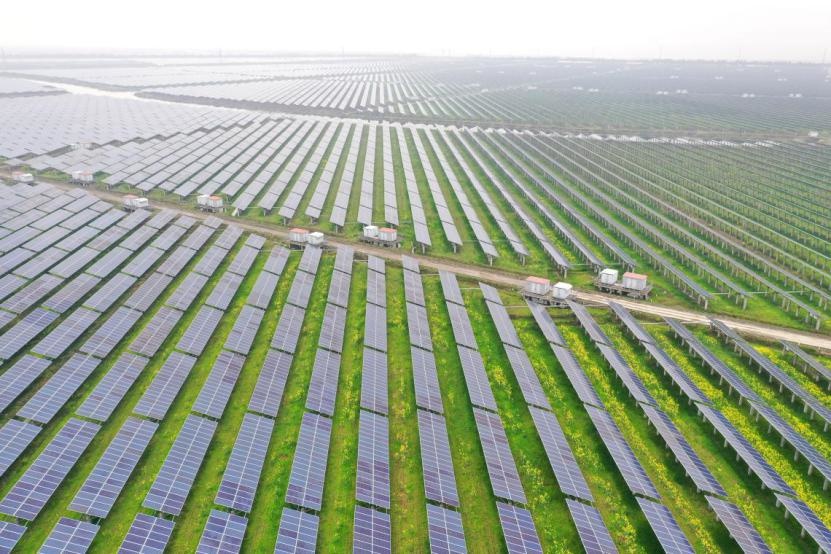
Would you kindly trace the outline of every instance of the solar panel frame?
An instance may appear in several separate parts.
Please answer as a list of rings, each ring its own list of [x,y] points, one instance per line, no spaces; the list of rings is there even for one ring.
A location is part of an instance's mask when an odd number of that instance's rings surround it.
[[[247,513],[252,510],[257,489],[274,425],[274,420],[266,417],[250,413],[246,413],[236,439],[223,475],[215,500],[215,504]]]
[[[46,554],[69,553],[82,553],[87,551],[100,528],[98,525],[65,517],[62,517],[55,526],[41,547],[39,552]]]
[[[211,441],[217,425],[214,421],[194,415],[188,415],[149,491],[142,504],[145,507],[176,516],[180,514]]]
[[[100,518],[107,517],[123,488],[126,484],[158,427],[154,422],[131,417],[126,420],[76,494],[69,506],[69,510]]]
[[[444,507],[431,504],[427,504],[428,534],[431,554],[454,554],[467,552],[461,514],[457,512]]]
[[[0,513],[30,521],[34,520],[52,496],[91,442],[100,428],[98,424],[73,418],[66,422],[0,502]]]
[[[232,554],[240,551],[248,522],[247,518],[239,515],[213,509],[209,516],[196,550],[196,554]]]
[[[512,554],[542,554],[543,552],[530,512],[524,508],[499,501],[496,501],[497,509],[508,552]]]
[[[390,515],[386,513],[356,504],[354,519],[353,544],[353,554],[392,554]]]
[[[319,522],[319,516],[295,509],[287,506],[283,508],[274,554],[314,554],[316,550]]]

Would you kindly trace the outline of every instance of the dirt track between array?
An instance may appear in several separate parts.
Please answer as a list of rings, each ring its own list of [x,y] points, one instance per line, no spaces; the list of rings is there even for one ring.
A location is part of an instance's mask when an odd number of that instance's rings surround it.
[[[451,271],[460,275],[495,284],[518,288],[522,286],[523,279],[515,275],[488,268],[470,265],[394,250],[375,247],[358,242],[327,235],[327,242],[331,245],[348,245],[361,254],[373,254],[389,260],[400,261],[402,254],[412,255],[426,269]],[[722,316],[718,318],[740,333],[772,341],[786,340],[831,353],[831,337],[823,335],[769,325],[762,323]],[[574,296],[582,302],[602,305],[614,301],[633,311],[660,317],[669,317],[693,324],[707,324],[713,315],[703,312],[663,306],[652,302],[635,301],[588,291],[575,289]],[[273,225],[249,222],[226,215],[217,215],[220,219],[237,225],[244,229],[286,240],[288,236],[287,230]],[[198,218],[206,218],[208,214],[180,206],[175,202],[161,202],[155,201],[155,205]],[[118,206],[122,203],[123,194],[92,188],[87,191]],[[66,189],[74,186],[63,182],[43,180],[56,186]]]

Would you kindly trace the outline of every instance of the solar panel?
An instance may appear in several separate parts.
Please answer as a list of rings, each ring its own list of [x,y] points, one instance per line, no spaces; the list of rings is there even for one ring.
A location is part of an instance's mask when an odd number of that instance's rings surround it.
[[[426,305],[424,296],[423,287],[421,281],[421,277],[419,273],[414,273],[410,271],[405,271],[404,276],[405,298],[407,302],[422,306]]]
[[[193,411],[218,419],[221,418],[246,358],[241,355],[223,350],[217,357],[209,374],[193,406]]]
[[[123,353],[76,411],[78,415],[103,422],[108,419],[118,404],[146,366],[149,360],[146,358],[128,353]]]
[[[615,545],[597,509],[592,506],[567,498],[566,502],[578,532],[582,544],[587,554],[609,554],[618,552]]]
[[[327,298],[327,302],[344,308],[348,307],[350,284],[352,275],[335,271],[332,272],[328,295]]]
[[[388,554],[392,553],[390,515],[358,504],[355,508],[353,542],[353,554]]]
[[[780,475],[748,441],[744,435],[733,426],[721,412],[707,405],[699,405],[698,410],[702,415],[715,429],[752,471],[763,483],[768,488],[774,491],[795,495],[794,491],[783,479]]]
[[[367,275],[367,282],[366,299],[368,303],[382,307],[386,307],[386,282],[384,274],[373,271],[369,271]]]
[[[464,302],[458,282],[455,274],[440,269],[439,274],[445,300],[448,302],[463,306],[464,306]]]
[[[143,503],[144,507],[160,511],[174,516],[180,514],[208,448],[217,425],[214,421],[193,415],[189,415],[184,423]]]
[[[266,271],[261,271],[247,299],[247,304],[263,309],[267,309],[280,279],[280,275],[271,273]]]
[[[155,422],[130,417],[126,420],[70,504],[69,510],[101,518],[106,518],[115,502],[146,449],[158,426]]]
[[[777,503],[783,505],[787,514],[793,516],[804,532],[808,534],[815,542],[821,551],[831,552],[831,532],[822,521],[804,502],[799,499],[790,497],[776,493]]]
[[[509,554],[542,554],[542,548],[530,512],[523,508],[497,501],[497,507],[501,525],[507,546]]]
[[[253,392],[248,406],[249,410],[276,418],[279,409],[285,385],[292,362],[294,356],[272,349],[267,354],[260,371],[257,383]]]
[[[433,345],[428,320],[426,308],[407,302],[407,322],[410,340],[412,345],[428,350],[433,350]]]
[[[324,482],[326,471],[330,435],[332,423],[330,419],[319,415],[307,412],[303,415],[286,496],[286,503],[318,511],[322,508]]]
[[[227,271],[244,277],[250,269],[255,259],[259,253],[259,250],[246,245],[244,245],[237,253],[233,260],[228,266]]]
[[[98,366],[100,361],[87,355],[75,354],[40,388],[18,412],[18,416],[22,418],[45,424],[50,421]]]
[[[612,345],[611,341],[596,322],[585,306],[569,300],[567,302],[572,311],[577,317],[580,324],[586,331],[593,342],[599,344]]]
[[[87,274],[81,274],[70,281],[49,298],[43,302],[43,306],[58,313],[65,313],[81,299],[100,283],[100,279]]]
[[[655,343],[654,338],[649,334],[626,308],[616,302],[610,302],[609,306],[618,318],[635,338],[640,342],[645,343]]]
[[[169,337],[183,315],[181,311],[163,305],[154,315],[152,319],[148,322],[137,337],[132,342],[129,347],[133,352],[149,357],[154,356],[164,342]]]
[[[693,402],[709,404],[710,400],[680,367],[660,346],[650,343],[643,343],[644,347],[654,360],[688,398]]]
[[[208,281],[208,277],[191,271],[182,281],[166,301],[166,305],[183,311],[187,310],[204,287]]]
[[[0,412],[5,411],[17,397],[25,391],[45,370],[52,362],[43,358],[39,358],[26,354],[0,375]]]
[[[427,504],[428,527],[430,548],[432,554],[451,554],[467,552],[462,521],[460,513],[440,506]]]
[[[709,505],[714,511],[717,517],[726,528],[731,536],[745,553],[749,554],[756,553],[762,554],[771,552],[771,551],[758,532],[749,521],[744,514],[736,505],[721,499],[710,496],[705,496]]]
[[[19,314],[33,306],[45,296],[58,287],[63,283],[63,279],[48,274],[44,274],[38,278],[9,298],[0,305],[3,309],[16,314]],[[14,317],[9,314],[13,320]]]
[[[215,245],[230,251],[236,243],[243,232],[241,228],[235,225],[229,225],[222,233],[215,242]]]
[[[351,247],[338,245],[334,268],[335,269],[341,272],[351,275],[354,255],[354,251]]]
[[[288,507],[284,507],[281,518],[275,550],[275,554],[315,554],[319,523],[319,516]]]
[[[317,351],[306,401],[306,409],[332,417],[334,413],[341,360],[340,354],[319,348]]]
[[[291,354],[294,353],[297,345],[305,316],[305,309],[290,305],[284,305],[279,322],[272,338],[271,347]]]
[[[250,413],[246,413],[236,439],[215,500],[216,504],[246,513],[251,511],[274,425],[274,420]]]
[[[694,550],[669,510],[662,504],[643,498],[636,498],[649,523],[665,552],[670,553],[693,553]]]
[[[38,552],[45,554],[72,553],[83,553],[87,551],[92,543],[99,529],[98,525],[65,517],[62,517],[55,526]]]
[[[417,411],[425,492],[426,498],[449,506],[459,506],[459,501],[448,437],[444,417],[421,410]]]
[[[642,406],[647,418],[673,453],[676,459],[683,467],[695,484],[698,490],[720,496],[728,496],[723,488],[694,450],[666,413],[651,406]]]
[[[463,346],[476,350],[478,350],[478,347],[468,314],[464,306],[459,305],[447,302],[447,306],[455,339],[457,344]]]
[[[202,248],[213,235],[216,230],[203,224],[202,224],[182,242],[182,246],[198,251]]]
[[[527,501],[510,448],[505,431],[499,416],[493,413],[474,407],[473,410],[490,480],[495,496],[523,504]]]
[[[537,322],[537,324],[548,342],[561,346],[566,346],[566,342],[547,310],[541,305],[526,299],[526,303],[531,310],[531,314]]]
[[[163,554],[175,525],[173,521],[145,514],[139,513],[135,518],[119,550],[119,554]]]
[[[73,419],[68,420],[7,494],[0,504],[0,513],[30,521],[35,519],[93,439],[100,426],[94,423]]]
[[[26,527],[13,523],[4,521],[0,521],[0,552],[11,552],[26,530]]]
[[[586,410],[591,418],[596,429],[628,486],[633,493],[657,499],[661,498],[653,484],[608,412],[591,406],[586,406]]]
[[[579,398],[583,403],[599,407],[604,406],[596,391],[583,370],[573,352],[568,348],[551,344],[551,347],[558,361]]]
[[[388,421],[386,417],[361,410],[359,418],[359,434],[357,470],[356,498],[360,501],[382,508],[390,508],[390,491],[388,429]]]
[[[151,246],[145,248],[141,251],[128,263],[123,267],[122,272],[125,274],[140,278],[149,271],[152,266],[164,255],[164,251]]]
[[[177,225],[173,225],[164,230],[151,244],[154,248],[165,251],[172,247],[185,232],[187,230]]]
[[[245,517],[213,509],[208,519],[196,550],[196,554],[231,554],[240,552],[248,521]]]
[[[133,410],[134,414],[143,415],[161,421],[164,417],[177,395],[189,373],[196,361],[194,357],[178,352],[172,352],[168,357]]]
[[[122,306],[117,309],[93,334],[84,344],[79,350],[83,352],[91,354],[102,359],[110,354],[116,347],[121,340],[130,332],[133,327],[142,316],[140,312]]]
[[[516,348],[505,343],[504,348],[526,403],[550,410],[551,408],[546,395],[543,390],[534,368],[524,349]]]
[[[322,248],[312,246],[308,246],[304,249],[298,268],[298,270],[314,275],[317,271],[322,253]]]
[[[55,359],[68,349],[72,344],[76,340],[96,321],[100,314],[82,308],[74,311],[49,332],[49,334],[42,339],[33,347],[32,352],[48,358]]]
[[[632,369],[616,348],[598,342],[597,346],[606,360],[624,384],[632,397],[638,402],[647,405],[656,405],[655,401],[641,380]]]
[[[177,349],[197,356],[201,355],[205,348],[221,318],[224,315],[222,311],[208,306],[202,306],[180,339],[177,345]]]
[[[214,245],[208,248],[193,268],[193,272],[199,274],[209,277],[215,273],[219,266],[227,255],[228,251],[216,245]]]
[[[281,246],[275,246],[269,255],[263,267],[263,271],[265,271],[277,275],[282,275],[290,253],[289,250]]]
[[[172,278],[180,274],[185,267],[196,254],[196,250],[183,246],[179,246],[160,264],[156,270],[157,274],[168,276]]]
[[[164,291],[173,279],[173,277],[159,273],[154,273],[146,279],[124,303],[123,305],[142,312],[149,310],[152,305]]]
[[[593,496],[577,463],[572,450],[555,415],[552,413],[529,405],[529,410],[532,416],[536,430],[542,442],[552,469],[562,492],[569,496],[593,502]]]
[[[264,310],[247,305],[246,304],[238,314],[233,326],[225,342],[224,348],[245,355],[249,353],[263,317],[265,313]]]
[[[305,309],[308,305],[315,279],[315,275],[301,271],[297,271],[296,273],[286,301],[289,304]]]
[[[136,278],[122,273],[118,273],[103,283],[96,291],[96,292],[84,301],[83,306],[102,313],[108,310],[126,291],[130,289],[137,280]]]
[[[363,352],[361,394],[361,407],[383,414],[388,414],[388,390],[387,381],[388,375],[387,354],[365,347]]]
[[[244,277],[240,275],[226,271],[214,287],[207,299],[205,300],[205,304],[219,309],[224,311],[228,309],[238,289],[242,282]]]
[[[497,411],[497,406],[490,387],[482,358],[478,350],[467,348],[463,346],[457,347],[470,400],[473,405],[482,408],[493,411]]]
[[[20,421],[21,420],[11,419],[0,430],[0,476],[2,476],[25,450],[39,433],[42,428],[36,425]],[[0,547],[2,547],[2,541],[0,541]]]
[[[387,348],[387,316],[386,309],[373,304],[367,304],[366,309],[364,344],[381,352],[386,352]]]
[[[485,302],[488,308],[493,322],[497,329],[501,341],[506,344],[519,348],[523,347],[521,343],[507,311],[502,305],[491,302]]]

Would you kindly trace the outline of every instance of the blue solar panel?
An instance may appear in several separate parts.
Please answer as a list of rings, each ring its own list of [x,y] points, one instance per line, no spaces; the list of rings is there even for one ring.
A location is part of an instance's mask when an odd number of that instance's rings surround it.
[[[428,528],[431,554],[454,554],[467,552],[461,514],[443,507],[430,504],[427,504]]]
[[[93,439],[100,427],[96,424],[71,418],[60,430],[16,483],[0,503],[0,513],[30,521],[34,519],[43,508]]]
[[[339,354],[319,348],[316,354],[306,402],[306,409],[327,415],[331,417],[334,413],[341,358]]]
[[[158,426],[155,422],[130,417],[126,420],[78,492],[70,505],[70,510],[101,518],[107,517],[115,502],[146,449]]]
[[[217,425],[214,421],[193,415],[189,415],[172,446],[153,484],[142,505],[174,516],[180,514],[208,448]]]
[[[279,409],[285,385],[292,362],[294,356],[275,350],[269,350],[261,368],[257,383],[253,392],[248,406],[249,410],[276,418]]]
[[[40,376],[51,363],[49,360],[32,356],[27,354],[17,360],[17,362],[0,375],[0,412],[5,411],[12,402],[33,382]]]
[[[218,419],[221,418],[245,361],[245,357],[238,354],[222,350],[218,356],[193,406],[193,411]]]
[[[149,360],[146,358],[128,353],[123,353],[97,385],[76,412],[79,415],[102,422],[107,420],[118,404],[146,366]]]
[[[497,411],[497,406],[490,387],[482,358],[478,350],[467,348],[462,346],[458,346],[458,351],[471,403],[475,406],[493,411]]]
[[[678,524],[666,506],[662,504],[643,498],[636,498],[639,504],[665,552],[670,553],[693,553],[695,552]]]
[[[274,425],[274,420],[253,414],[246,413],[238,434],[227,465],[215,500],[216,504],[244,512],[251,512],[260,477]]]
[[[319,516],[286,507],[282,513],[275,550],[275,554],[314,554],[317,541]]]
[[[443,413],[443,406],[435,359],[433,353],[416,347],[411,347],[411,357],[416,401],[416,405],[421,408],[439,413]]]
[[[145,514],[139,513],[135,518],[119,550],[119,554],[163,554],[172,533],[175,524],[173,521]]]
[[[355,508],[353,542],[353,554],[388,554],[392,553],[390,516],[386,513],[362,506],[358,504]]]
[[[531,406],[529,408],[536,429],[542,442],[556,479],[561,490],[566,495],[585,500],[593,503],[593,496],[577,463],[572,450],[562,430],[556,417],[553,413]]]
[[[130,350],[136,353],[149,357],[154,356],[171,334],[173,330],[183,315],[181,311],[166,306],[162,306],[139,334],[130,345]]]
[[[361,407],[383,414],[388,414],[388,370],[386,353],[364,347],[363,354],[361,382]]]
[[[87,552],[99,529],[98,525],[73,519],[62,517],[58,522],[38,552],[45,554],[82,553]]]
[[[510,448],[505,431],[499,416],[493,413],[473,407],[477,427],[494,495],[500,498],[525,504],[526,498]]]
[[[68,316],[49,332],[32,350],[33,353],[41,355],[45,357],[55,359],[67,350],[76,339],[95,323],[100,314],[83,308],[79,308]]]
[[[390,489],[388,431],[388,421],[386,417],[361,410],[359,422],[359,435],[357,469],[356,498],[361,501],[382,508],[390,508]]]
[[[497,501],[497,507],[501,525],[507,546],[509,554],[542,554],[543,552],[530,512],[523,508]]]
[[[4,521],[0,521],[0,552],[7,553],[11,552],[26,530],[26,527],[17,524]]]
[[[608,530],[603,522],[599,512],[595,507],[570,499],[565,499],[572,518],[577,529],[580,540],[587,554],[610,554],[618,552]]]
[[[0,476],[2,476],[17,459],[21,455],[42,429],[41,427],[14,419],[10,419],[0,430]]]
[[[443,416],[421,410],[417,411],[425,494],[427,499],[450,506],[459,506],[459,501],[445,420]]]
[[[196,550],[196,554],[231,554],[240,552],[248,521],[245,517],[217,510],[212,510],[204,529],[198,546]]]
[[[177,395],[189,373],[196,361],[195,357],[173,351],[159,370],[150,385],[134,408],[134,413],[161,421],[164,417]]]
[[[322,508],[324,482],[327,466],[329,442],[332,424],[331,419],[307,412],[303,415],[286,496],[286,503],[318,511]]]
[[[18,412],[19,417],[45,424],[51,420],[97,367],[101,361],[87,355],[75,354],[40,388]]]
[[[177,345],[178,349],[196,356],[200,356],[211,337],[223,314],[220,310],[207,306],[203,306],[192,321],[183,335],[180,339]]]
[[[705,496],[706,500],[715,513],[718,518],[729,532],[731,536],[746,554],[763,554],[771,552],[771,551],[758,532],[749,521],[743,512],[736,506],[724,500],[710,496]]]

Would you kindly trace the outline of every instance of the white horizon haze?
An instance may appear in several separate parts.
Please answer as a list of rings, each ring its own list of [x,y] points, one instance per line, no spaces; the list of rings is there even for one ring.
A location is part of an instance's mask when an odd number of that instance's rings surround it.
[[[564,3],[520,0],[506,4],[458,0],[450,3],[431,0],[409,3],[382,2],[378,0],[283,2],[271,3],[243,0],[228,3],[146,0],[140,3],[98,0],[23,2],[14,0],[4,7],[5,24],[0,35],[0,46],[8,56],[35,50],[67,53],[104,50],[310,52],[392,54],[570,57],[629,59],[669,59],[779,61],[826,63],[831,59],[831,0],[797,0],[790,2],[759,0],[700,0],[691,4],[652,0]]]

